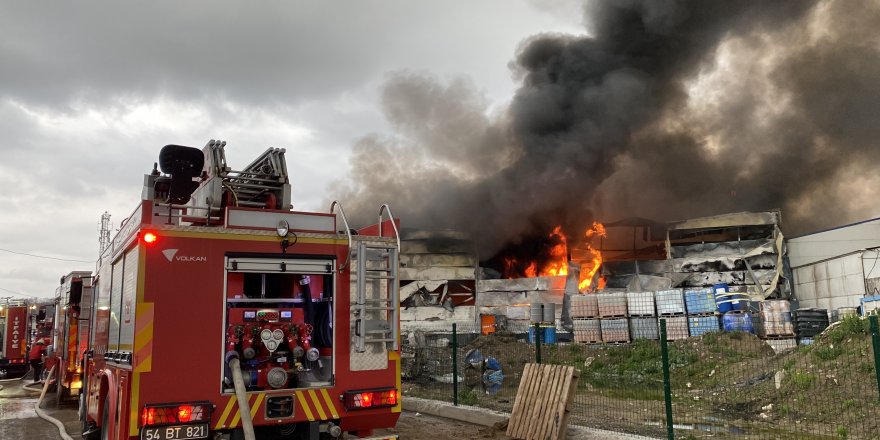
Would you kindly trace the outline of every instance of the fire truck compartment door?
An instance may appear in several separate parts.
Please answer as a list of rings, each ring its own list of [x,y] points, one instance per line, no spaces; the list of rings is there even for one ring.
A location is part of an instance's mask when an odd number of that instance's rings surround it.
[[[228,258],[226,268],[228,272],[265,273],[317,274],[332,273],[334,265],[332,260],[315,260],[288,258]]]

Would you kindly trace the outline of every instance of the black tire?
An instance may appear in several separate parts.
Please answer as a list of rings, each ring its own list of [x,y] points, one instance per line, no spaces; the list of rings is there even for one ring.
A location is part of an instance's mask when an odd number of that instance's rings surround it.
[[[108,427],[109,423],[109,412],[110,406],[109,391],[104,399],[102,415],[102,423],[100,429],[100,440],[110,440],[109,435],[110,435]]]
[[[86,398],[84,393],[81,393],[79,400],[79,414],[81,425],[81,431],[83,440],[99,440],[101,434],[100,431],[94,431],[88,432],[93,428],[93,424],[88,423]]]

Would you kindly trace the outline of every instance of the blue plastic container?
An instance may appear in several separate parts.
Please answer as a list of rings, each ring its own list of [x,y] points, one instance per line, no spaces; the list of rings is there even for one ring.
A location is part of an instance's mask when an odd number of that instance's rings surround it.
[[[543,338],[542,342],[549,344],[556,344],[556,327],[547,327],[543,329]]]
[[[714,313],[717,311],[717,307],[715,299],[713,288],[698,288],[696,289],[687,289],[684,291],[687,313],[692,315]]]
[[[541,326],[541,344],[556,344],[556,328],[549,326],[545,327]],[[535,338],[535,326],[530,326],[528,332],[528,342],[532,344],[536,343]]]
[[[715,301],[719,312],[724,313],[732,311],[746,310],[749,298],[746,294],[730,292],[728,284],[715,284],[713,287],[714,291]]]
[[[688,321],[689,331],[691,336],[700,336],[706,333],[712,332],[716,332],[720,330],[719,321],[717,316],[689,316]]]
[[[754,328],[752,322],[751,315],[748,313],[725,313],[722,318],[723,328],[726,331],[740,331],[754,333]]]

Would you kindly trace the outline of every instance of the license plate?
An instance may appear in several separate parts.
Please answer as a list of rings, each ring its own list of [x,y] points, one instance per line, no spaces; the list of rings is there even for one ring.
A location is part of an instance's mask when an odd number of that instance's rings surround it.
[[[193,425],[181,425],[173,426],[151,427],[141,429],[141,440],[187,440],[208,438],[209,433],[208,424],[197,424]]]

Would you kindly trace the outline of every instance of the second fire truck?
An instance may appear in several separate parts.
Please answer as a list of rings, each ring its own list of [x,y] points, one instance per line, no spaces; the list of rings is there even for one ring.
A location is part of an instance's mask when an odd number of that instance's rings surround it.
[[[376,225],[352,230],[341,206],[335,201],[325,213],[292,211],[284,150],[269,149],[241,171],[227,166],[223,142],[211,141],[202,149],[173,145],[164,147],[152,172],[145,175],[141,200],[98,261],[80,412],[86,438],[161,440],[206,438],[223,439],[339,437],[345,432],[368,437],[374,429],[394,426],[400,411],[399,301],[397,225],[386,204],[377,208]]]

